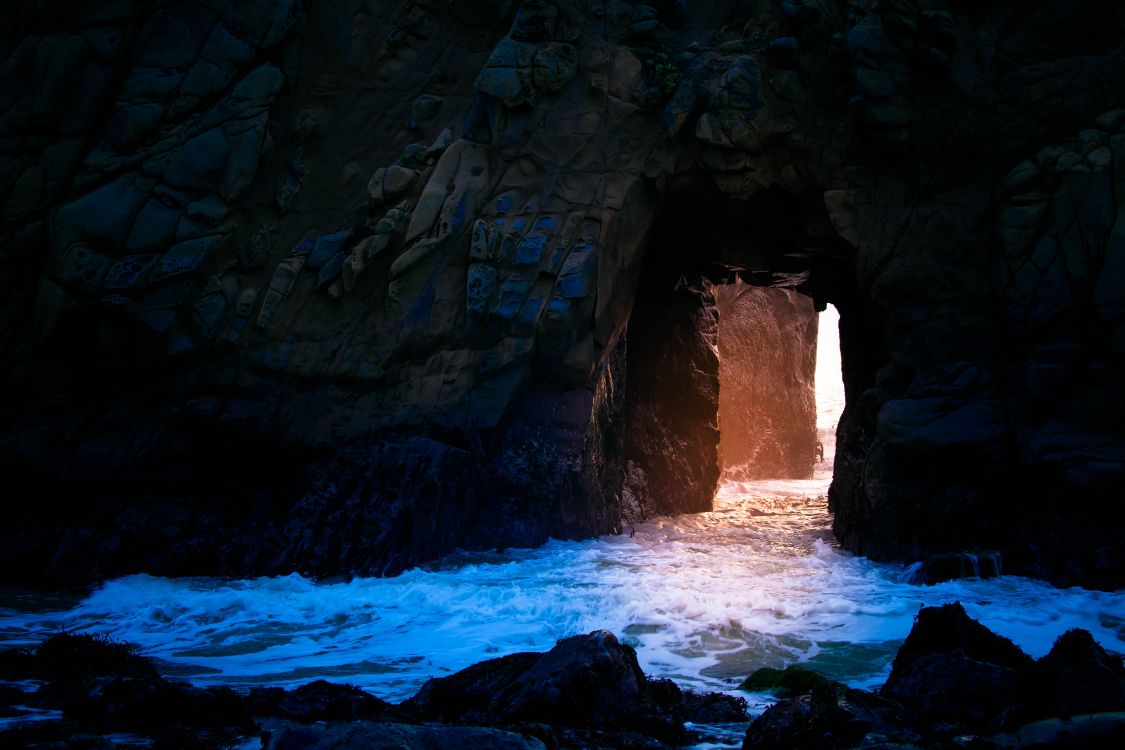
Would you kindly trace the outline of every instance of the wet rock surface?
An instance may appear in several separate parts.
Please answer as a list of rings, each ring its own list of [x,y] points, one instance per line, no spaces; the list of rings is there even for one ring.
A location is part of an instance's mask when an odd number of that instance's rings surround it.
[[[260,736],[266,748],[451,748],[474,747],[517,750],[537,748],[667,748],[681,745],[692,737],[683,722],[744,722],[746,701],[726,695],[685,693],[668,680],[652,681],[638,667],[635,652],[604,630],[562,640],[547,653],[517,654],[476,664],[454,675],[429,680],[414,698],[394,706],[352,686],[316,681],[293,689],[257,688],[243,694],[224,687],[199,688],[160,677],[153,664],[127,645],[82,635],[55,635],[34,651],[0,651],[0,679],[13,681],[1,695],[14,722],[0,730],[0,741],[6,746],[70,746],[83,741],[111,743],[114,736],[125,732],[148,738],[163,747],[226,747]],[[55,711],[55,718],[22,721],[33,709]]]
[[[408,704],[420,717],[445,721],[511,725],[526,723],[560,726],[577,732],[576,736],[610,729],[677,745],[688,739],[682,722],[707,723],[735,722],[745,720],[746,702],[726,695],[685,692],[669,680],[653,680],[645,676],[637,662],[635,652],[606,631],[596,631],[591,634],[564,639],[546,654],[517,654],[477,664],[455,675],[429,680]]]
[[[911,576],[913,582],[931,585],[945,581],[966,578],[993,578],[1003,574],[1003,562],[1000,553],[978,550],[974,551],[944,553],[932,556],[914,566]]]
[[[765,668],[758,669],[739,685],[740,690],[759,692],[768,692],[783,698],[806,694],[819,687],[826,687],[832,683],[817,672],[795,665],[791,665],[783,669]]]
[[[773,706],[751,724],[743,745],[744,750],[779,750],[797,746],[829,750],[864,747],[917,747],[921,745],[923,734],[916,728],[913,716],[901,706],[870,692],[848,688],[839,684],[815,687],[809,692]]]
[[[916,711],[924,718],[937,724],[963,725],[982,730],[998,729],[1009,721],[1016,705],[1016,695],[1022,676],[1032,665],[1032,660],[1010,641],[995,634],[969,617],[958,603],[921,611],[910,634],[896,656],[891,674],[881,691],[882,695]]]
[[[750,724],[743,747],[747,750],[792,747],[825,748],[999,748],[1091,748],[1116,746],[1125,736],[1125,677],[1120,656],[1107,655],[1085,630],[1070,630],[1060,637],[1049,654],[1036,661],[968,616],[959,603],[921,609],[911,632],[895,657],[891,675],[877,694],[802,676],[795,696],[775,704]],[[779,672],[749,680],[757,690],[778,682]]]
[[[1074,502],[1075,497],[1115,497],[1125,477],[1121,194],[1125,140],[1125,9],[1113,2],[949,3],[944,0],[643,3],[588,4],[569,1],[485,2],[155,2],[106,4],[22,3],[0,31],[0,348],[6,397],[0,405],[0,465],[12,481],[53,489],[18,510],[0,532],[3,576],[52,584],[143,570],[162,574],[391,573],[450,552],[620,531],[639,517],[705,508],[717,441],[707,305],[677,303],[681,291],[734,280],[803,292],[840,310],[847,407],[840,426],[832,500],[836,535],[847,549],[882,560],[913,560],[979,548],[1002,553],[1005,570],[1103,588],[1125,585],[1125,506]],[[627,345],[647,338],[644,309],[673,313],[651,347]],[[673,279],[641,280],[657,255]],[[669,384],[678,383],[684,414],[669,414]]]
[[[160,677],[154,665],[127,645],[83,635],[57,634],[33,651],[0,651],[0,705],[8,722],[0,732],[4,747],[113,747],[120,742],[151,741],[154,747],[218,748],[259,741],[267,748],[495,748],[501,750],[592,748],[608,750],[681,747],[706,737],[707,724],[735,726],[746,721],[746,701],[726,694],[688,693],[669,680],[651,680],[638,668],[635,652],[604,630],[561,640],[546,653],[521,653],[481,662],[454,674],[429,680],[412,699],[391,705],[352,686],[318,681],[294,689],[260,688],[240,693],[224,687],[199,688]],[[966,615],[959,604],[922,609],[910,634],[895,659],[891,677],[878,693],[850,688],[796,666],[755,673],[742,687],[756,692],[780,687],[786,696],[750,723],[742,746],[748,750],[780,749],[917,748],[936,750],[959,748],[1115,748],[1125,736],[1125,671],[1120,656],[1106,653],[1085,630],[1067,631],[1044,658],[1034,660]]]
[[[443,727],[411,725],[389,722],[374,724],[358,722],[347,724],[291,725],[267,723],[269,738],[262,746],[268,750],[410,750],[457,750],[461,748],[479,748],[483,750],[544,750],[547,746],[535,737],[501,730],[479,727]]]

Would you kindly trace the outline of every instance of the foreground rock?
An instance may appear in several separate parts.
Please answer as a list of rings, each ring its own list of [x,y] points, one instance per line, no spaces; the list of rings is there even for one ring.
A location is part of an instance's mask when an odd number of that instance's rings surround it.
[[[997,730],[1015,716],[1019,684],[1034,662],[1010,641],[995,634],[968,616],[960,604],[949,604],[941,607],[922,609],[909,636],[895,658],[891,674],[881,691],[883,695],[917,711],[922,718],[936,724],[961,725],[977,730]]]
[[[546,722],[582,727],[658,725],[660,708],[632,649],[623,646],[608,631],[597,631],[589,635],[564,639],[546,654],[518,654],[480,663],[449,677],[428,680],[412,702],[423,717],[449,721],[463,721],[466,717],[487,719],[489,723]]]
[[[1048,655],[1035,662],[1012,643],[969,617],[959,603],[922,609],[910,634],[896,656],[890,676],[878,694],[810,678],[796,669],[785,682],[783,673],[763,674],[752,683],[758,688],[784,682],[802,694],[777,703],[750,724],[743,750],[779,750],[796,747],[835,750],[850,748],[948,748],[969,746],[978,750],[1005,748],[1120,748],[1125,741],[1125,670],[1120,657],[1107,654],[1085,630],[1071,630],[1060,637]]]
[[[56,635],[33,652],[0,652],[0,680],[38,680],[38,687],[28,692],[25,682],[4,686],[0,700],[17,719],[30,708],[59,712],[58,720],[22,723],[0,734],[0,746],[71,741],[77,736],[124,732],[140,734],[168,747],[223,747],[247,737],[265,736],[270,750],[295,750],[299,748],[439,750],[469,747],[499,750],[536,750],[540,748],[665,748],[680,745],[691,737],[682,723],[744,721],[745,701],[725,695],[684,693],[670,680],[649,680],[638,667],[635,651],[604,630],[562,640],[550,652],[517,654],[476,664],[449,677],[429,680],[415,697],[399,705],[389,704],[356,688],[319,681],[288,691],[277,688],[255,689],[244,695],[224,687],[201,688],[160,678],[152,664],[128,646],[86,636]]]
[[[264,745],[265,750],[414,750],[460,750],[467,747],[476,750],[548,750],[542,741],[524,734],[479,727],[420,726],[390,722],[373,723],[365,722],[305,725],[266,724],[268,739]]]
[[[597,631],[591,634],[564,639],[546,654],[517,654],[477,664],[452,676],[429,680],[409,703],[423,718],[459,722],[474,722],[503,725],[524,722],[558,725],[576,729],[613,729],[654,737],[673,744],[686,740],[683,721],[740,721],[745,715],[745,702],[718,694],[686,697],[672,681],[648,679],[640,668],[632,648],[621,645],[609,631]]]
[[[788,750],[796,747],[826,750],[880,746],[915,746],[922,742],[923,735],[913,714],[899,705],[870,692],[852,689],[838,683],[819,686],[804,694],[773,706],[750,725],[743,746],[744,750]]]
[[[261,737],[267,750],[443,750],[470,747],[485,750],[668,750],[697,740],[683,723],[715,724],[745,721],[746,702],[723,694],[693,694],[668,681],[649,679],[639,668],[635,652],[604,630],[561,640],[547,653],[522,653],[481,662],[447,677],[430,679],[414,697],[394,706],[352,687],[319,681],[288,691],[270,687],[242,694],[225,687],[200,688],[159,677],[152,663],[128,646],[89,636],[55,635],[34,651],[0,651],[0,715],[17,721],[0,733],[0,747],[111,748],[112,737],[126,732],[151,739],[155,748],[221,748]],[[878,693],[854,689],[799,668],[759,671],[745,685],[746,689],[783,691],[790,694],[749,724],[743,750],[847,750],[851,748],[1004,750],[1017,748],[1101,750],[1125,746],[1125,670],[1120,657],[1106,653],[1086,631],[1069,631],[1037,662],[969,617],[958,603],[923,609],[895,660],[890,678]],[[31,709],[40,712],[39,721],[19,721]]]
[[[265,688],[253,690],[248,697],[251,712],[256,715],[271,716],[303,722],[324,721],[345,721],[375,718],[394,713],[393,706],[353,686],[336,684],[318,680],[289,691],[279,688]]]
[[[1024,717],[1038,719],[1055,716],[1067,717],[1106,712],[1117,712],[1125,710],[1125,669],[1120,656],[1111,656],[1084,630],[1070,630],[1060,638],[1050,652],[1033,666],[1021,684],[1021,703]]]

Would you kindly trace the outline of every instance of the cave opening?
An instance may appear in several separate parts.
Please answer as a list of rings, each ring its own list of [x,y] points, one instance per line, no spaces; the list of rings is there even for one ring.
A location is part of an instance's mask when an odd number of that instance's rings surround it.
[[[839,236],[825,215],[823,200],[773,187],[737,201],[704,190],[679,192],[671,210],[662,213],[649,235],[620,355],[624,390],[621,497],[626,520],[713,510],[717,493],[730,481],[797,482],[788,491],[832,500],[830,485],[850,470],[847,454],[863,441],[845,415],[845,388],[854,398],[872,383],[868,348],[878,345],[878,322],[858,300],[854,275],[846,269],[854,249]],[[836,459],[836,425],[842,424],[843,461]]]

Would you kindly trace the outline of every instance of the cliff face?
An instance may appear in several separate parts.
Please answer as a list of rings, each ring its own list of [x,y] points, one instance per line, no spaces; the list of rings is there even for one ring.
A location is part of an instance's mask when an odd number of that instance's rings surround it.
[[[734,478],[811,478],[817,458],[817,415],[815,387],[817,344],[817,314],[811,299],[792,290],[750,287],[739,284],[718,286],[720,377],[722,386],[719,406],[721,429],[720,463],[726,473]]]
[[[841,424],[831,502],[844,546],[878,558],[906,559],[971,545],[1003,550],[1007,568],[1096,585],[1123,585],[1122,508],[1074,501],[1117,492],[1125,479],[1122,421],[1125,112],[1125,9],[1115,2],[787,0],[780,3],[391,2],[113,2],[85,8],[47,1],[21,3],[0,36],[0,239],[6,393],[0,449],[7,471],[72,498],[23,504],[5,531],[4,570],[33,566],[49,579],[144,569],[163,573],[392,572],[460,546],[496,546],[610,531],[645,513],[696,509],[715,481],[714,378],[710,284],[740,276],[755,284],[797,289],[840,309],[848,406]],[[686,410],[658,414],[678,367]],[[637,446],[638,424],[661,424]],[[696,467],[684,480],[670,466]]]

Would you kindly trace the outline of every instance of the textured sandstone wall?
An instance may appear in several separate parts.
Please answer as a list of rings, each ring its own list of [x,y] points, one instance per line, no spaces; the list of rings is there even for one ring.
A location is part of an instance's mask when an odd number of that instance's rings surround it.
[[[739,283],[717,287],[716,298],[719,315],[718,342],[721,386],[719,412],[721,434],[720,465],[729,477],[750,479],[811,477],[815,466],[817,442],[815,384],[817,344],[817,314],[812,299],[790,290],[753,287]]]
[[[849,550],[901,560],[968,545],[1004,550],[1007,568],[1100,585],[1121,582],[1125,507],[1075,501],[1116,495],[1125,479],[1121,410],[1125,100],[1125,9],[1118,2],[889,0],[436,2],[124,0],[90,6],[26,0],[0,32],[0,341],[6,387],[0,448],[6,470],[73,498],[21,508],[2,566],[88,576],[141,568],[162,572],[391,572],[459,546],[519,544],[612,530],[653,506],[631,497],[627,456],[647,456],[644,477],[656,476],[667,449],[629,449],[628,327],[646,254],[665,252],[694,288],[740,275],[756,283],[798,289],[841,309],[848,408],[842,421],[832,497],[837,534]],[[708,452],[705,428],[673,452],[688,463]],[[687,383],[706,405],[709,375]],[[691,498],[710,480],[693,478]]]

